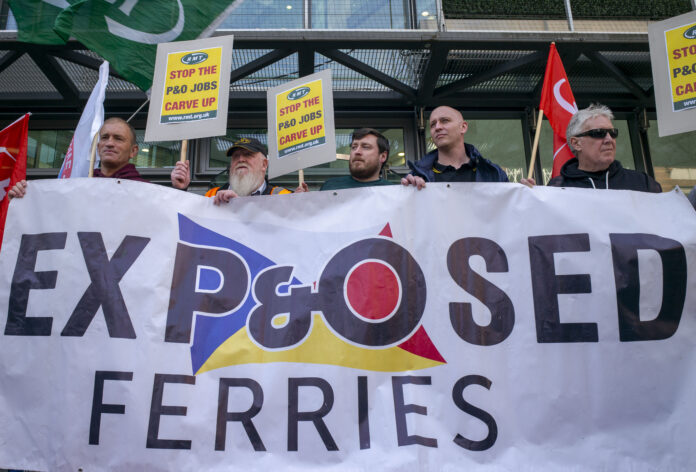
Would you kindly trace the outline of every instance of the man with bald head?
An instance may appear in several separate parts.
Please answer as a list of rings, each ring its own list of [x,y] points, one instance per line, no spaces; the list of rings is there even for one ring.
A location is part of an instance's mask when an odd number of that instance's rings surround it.
[[[426,155],[419,161],[407,162],[412,172],[401,180],[403,185],[414,185],[419,189],[423,188],[426,182],[507,182],[508,178],[505,172],[497,165],[482,157],[479,151],[472,145],[464,142],[464,136],[469,126],[460,112],[448,106],[441,106],[434,109],[430,116],[430,127],[431,137],[437,149]]]

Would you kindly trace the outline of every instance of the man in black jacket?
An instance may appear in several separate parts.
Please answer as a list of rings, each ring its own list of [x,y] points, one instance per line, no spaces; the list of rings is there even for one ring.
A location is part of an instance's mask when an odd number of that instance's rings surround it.
[[[561,169],[560,175],[548,181],[548,186],[606,189],[631,190],[656,193],[662,192],[661,185],[645,173],[623,168],[620,162],[615,159],[618,130],[612,125],[613,114],[608,107],[596,103],[587,108],[579,111],[570,120],[566,133],[568,146],[576,157],[565,163]]]

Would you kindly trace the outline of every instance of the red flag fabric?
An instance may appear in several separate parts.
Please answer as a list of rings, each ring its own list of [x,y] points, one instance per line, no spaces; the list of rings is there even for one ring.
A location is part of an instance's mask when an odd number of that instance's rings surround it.
[[[26,159],[28,140],[28,123],[30,114],[28,113],[23,116],[2,130],[0,132],[0,241],[0,245],[2,240],[9,201],[7,193],[18,181],[26,178]]]
[[[552,178],[558,176],[563,164],[574,156],[568,147],[566,141],[566,129],[571,118],[578,110],[562,62],[554,44],[552,42],[547,63],[539,108],[544,112],[554,132],[553,157],[553,165]]]

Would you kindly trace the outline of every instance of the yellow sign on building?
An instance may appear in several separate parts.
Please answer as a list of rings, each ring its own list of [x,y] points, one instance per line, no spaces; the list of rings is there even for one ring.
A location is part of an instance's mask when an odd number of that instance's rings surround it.
[[[667,51],[667,59],[670,76],[673,112],[696,108],[696,22],[665,31],[665,40]]]
[[[278,157],[282,157],[295,152],[324,144],[326,140],[325,110],[323,102],[322,79],[309,82],[293,89],[276,95],[276,112]]]
[[[222,55],[222,47],[214,47],[206,49],[168,53],[167,58],[160,123],[176,123],[189,122],[216,118],[220,102],[219,91]]]

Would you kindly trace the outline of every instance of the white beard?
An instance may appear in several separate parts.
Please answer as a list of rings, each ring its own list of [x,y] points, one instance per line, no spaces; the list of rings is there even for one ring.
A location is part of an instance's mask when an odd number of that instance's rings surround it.
[[[232,190],[239,196],[249,196],[261,186],[264,176],[258,176],[248,172],[240,176],[236,173],[230,174],[229,183],[231,191]]]

